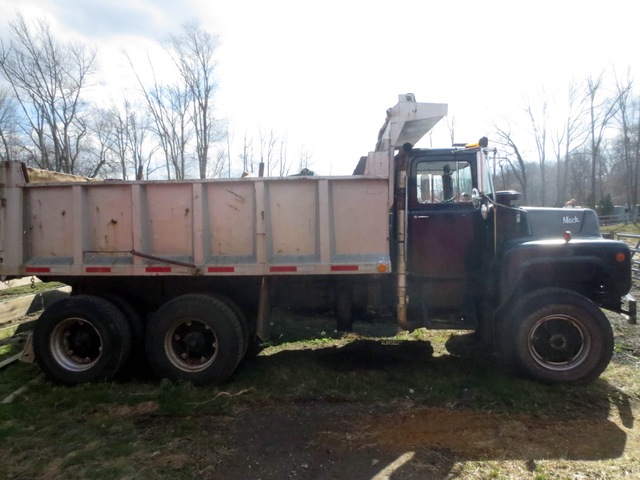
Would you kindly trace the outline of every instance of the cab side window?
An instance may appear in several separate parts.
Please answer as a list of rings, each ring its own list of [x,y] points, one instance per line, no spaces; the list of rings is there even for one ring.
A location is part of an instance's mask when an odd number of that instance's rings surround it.
[[[416,192],[416,199],[420,204],[431,203],[452,203],[467,202],[471,201],[471,191],[473,187],[472,178],[472,173],[469,162],[463,161],[442,161],[426,162],[418,162],[416,182],[417,187]]]

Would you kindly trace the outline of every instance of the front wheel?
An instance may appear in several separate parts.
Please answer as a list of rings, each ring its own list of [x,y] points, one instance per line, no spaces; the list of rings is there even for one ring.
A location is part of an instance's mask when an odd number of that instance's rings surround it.
[[[599,307],[586,298],[570,290],[556,289],[546,289],[525,297],[513,308],[509,317],[506,321],[505,350],[516,365],[528,375],[542,382],[551,383],[585,384],[594,380],[604,371],[611,359],[613,351],[613,335],[610,323]]]

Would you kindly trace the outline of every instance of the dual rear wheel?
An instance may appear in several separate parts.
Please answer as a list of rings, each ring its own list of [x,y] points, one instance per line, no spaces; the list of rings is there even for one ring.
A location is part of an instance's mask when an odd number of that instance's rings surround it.
[[[161,378],[198,384],[221,383],[233,373],[246,352],[250,333],[247,322],[239,308],[228,299],[204,294],[189,294],[172,299],[162,306],[151,318],[146,333],[141,316],[121,297],[104,298],[88,295],[77,295],[58,302],[44,311],[34,328],[33,345],[37,362],[45,374],[55,382],[70,385],[80,383],[112,380],[131,360],[139,361],[142,351],[146,351],[146,358],[153,371]]]
[[[100,297],[85,295],[77,295],[57,302],[45,310],[36,323],[33,334],[33,344],[36,360],[45,375],[56,382],[69,385],[80,383],[110,380],[121,370],[129,358],[132,345],[132,332],[125,316],[114,304]]]
[[[176,298],[166,303],[152,316],[146,340],[146,351],[151,367],[159,377],[177,381],[185,381],[197,384],[221,383],[231,375],[242,359],[246,351],[244,320],[227,301],[217,297],[204,294],[188,294]]]

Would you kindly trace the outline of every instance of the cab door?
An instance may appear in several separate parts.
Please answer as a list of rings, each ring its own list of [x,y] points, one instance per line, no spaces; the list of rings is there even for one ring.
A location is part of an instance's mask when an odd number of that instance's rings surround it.
[[[475,285],[481,269],[484,232],[484,227],[479,210],[474,207],[471,201],[472,188],[476,187],[474,161],[469,157],[447,155],[418,157],[411,162],[408,192],[407,268],[409,283],[409,311],[411,316],[420,315],[431,328],[474,328],[476,319]]]

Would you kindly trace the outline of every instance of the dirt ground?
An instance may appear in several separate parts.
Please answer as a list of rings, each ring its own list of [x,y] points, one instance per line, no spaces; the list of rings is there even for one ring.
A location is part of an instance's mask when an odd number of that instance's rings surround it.
[[[383,405],[313,401],[282,405],[267,405],[240,412],[229,420],[230,435],[224,460],[216,469],[212,478],[241,479],[455,479],[515,478],[543,480],[548,479],[599,479],[640,478],[640,430],[637,423],[640,404],[637,398],[626,394],[608,381],[605,373],[603,384],[608,392],[595,405],[582,405],[570,419],[562,416],[536,417],[524,414],[510,414],[467,408],[463,397],[458,404],[444,407],[430,407],[415,404],[410,400]],[[640,366],[640,335],[636,326],[628,326],[622,316],[614,317],[618,340],[614,361],[635,374]]]
[[[501,478],[533,478],[534,472],[544,471],[546,461],[555,473],[537,478],[621,478],[627,473],[635,477],[640,471],[626,472],[607,466],[607,460],[640,451],[639,434],[631,410],[619,412],[598,412],[590,419],[559,421],[444,408],[415,408],[410,403],[394,406],[313,403],[252,409],[234,419],[227,458],[216,471],[220,478],[239,479],[386,479]],[[594,460],[602,463],[603,475],[595,477],[592,473]],[[566,476],[558,475],[557,469],[566,470]]]

